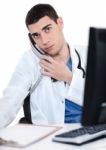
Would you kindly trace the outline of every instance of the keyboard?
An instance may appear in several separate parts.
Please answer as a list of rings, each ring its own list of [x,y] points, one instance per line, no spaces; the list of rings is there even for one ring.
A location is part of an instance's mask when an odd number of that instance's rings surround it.
[[[81,127],[77,129],[71,130],[67,132],[64,132],[54,136],[53,139],[53,141],[67,143],[79,145],[94,141],[101,138],[105,138],[106,136],[106,124],[98,124],[100,125],[89,126]]]

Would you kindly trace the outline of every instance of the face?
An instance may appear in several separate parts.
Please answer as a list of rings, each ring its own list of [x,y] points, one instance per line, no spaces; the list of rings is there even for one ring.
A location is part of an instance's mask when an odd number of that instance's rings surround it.
[[[37,45],[38,45],[38,47],[42,49],[48,54],[51,56],[54,56],[59,54],[60,52],[61,54],[61,50],[63,46],[64,40],[63,32],[62,31],[63,27],[63,23],[62,18],[58,18],[57,23],[56,23],[51,19],[47,16],[46,16],[42,18],[36,23],[32,24],[28,26],[29,31],[32,35],[32,37]]]

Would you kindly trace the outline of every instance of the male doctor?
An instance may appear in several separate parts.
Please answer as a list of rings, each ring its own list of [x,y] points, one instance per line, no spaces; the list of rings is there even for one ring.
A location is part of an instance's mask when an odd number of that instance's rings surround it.
[[[52,6],[48,4],[37,4],[30,9],[27,14],[26,19],[26,25],[29,31],[30,38],[35,42],[37,47],[34,51],[40,50],[44,52],[44,54],[39,56],[34,53],[32,48],[25,52],[15,70],[9,83],[7,87],[4,91],[3,96],[0,100],[0,128],[6,127],[8,125],[12,122],[24,102],[25,97],[28,95],[29,91],[37,81],[40,76],[42,77],[36,88],[30,95],[30,104],[31,122],[34,124],[44,124],[48,125],[68,123],[73,123],[80,122],[81,120],[82,107],[83,97],[84,81],[85,77],[85,70],[84,72],[86,61],[86,50],[82,50],[78,48],[72,47],[66,40],[63,33],[63,22],[62,18],[58,16],[58,15]]]

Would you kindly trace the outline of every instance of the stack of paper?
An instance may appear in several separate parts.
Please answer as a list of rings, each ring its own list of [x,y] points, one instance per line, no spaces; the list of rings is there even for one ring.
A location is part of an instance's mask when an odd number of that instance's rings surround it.
[[[12,127],[7,128],[0,130],[0,145],[2,145],[14,147],[25,147],[35,143],[45,138],[55,132],[59,130],[60,129],[62,128],[60,127],[50,126],[46,126],[30,125],[22,124],[18,124]]]

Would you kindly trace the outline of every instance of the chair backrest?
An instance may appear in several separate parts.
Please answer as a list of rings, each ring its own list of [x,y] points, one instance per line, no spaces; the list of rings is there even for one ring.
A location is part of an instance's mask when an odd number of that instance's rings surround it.
[[[25,98],[23,106],[24,116],[25,117],[22,117],[19,121],[19,123],[23,123],[32,124],[31,114],[30,103],[30,94]]]

